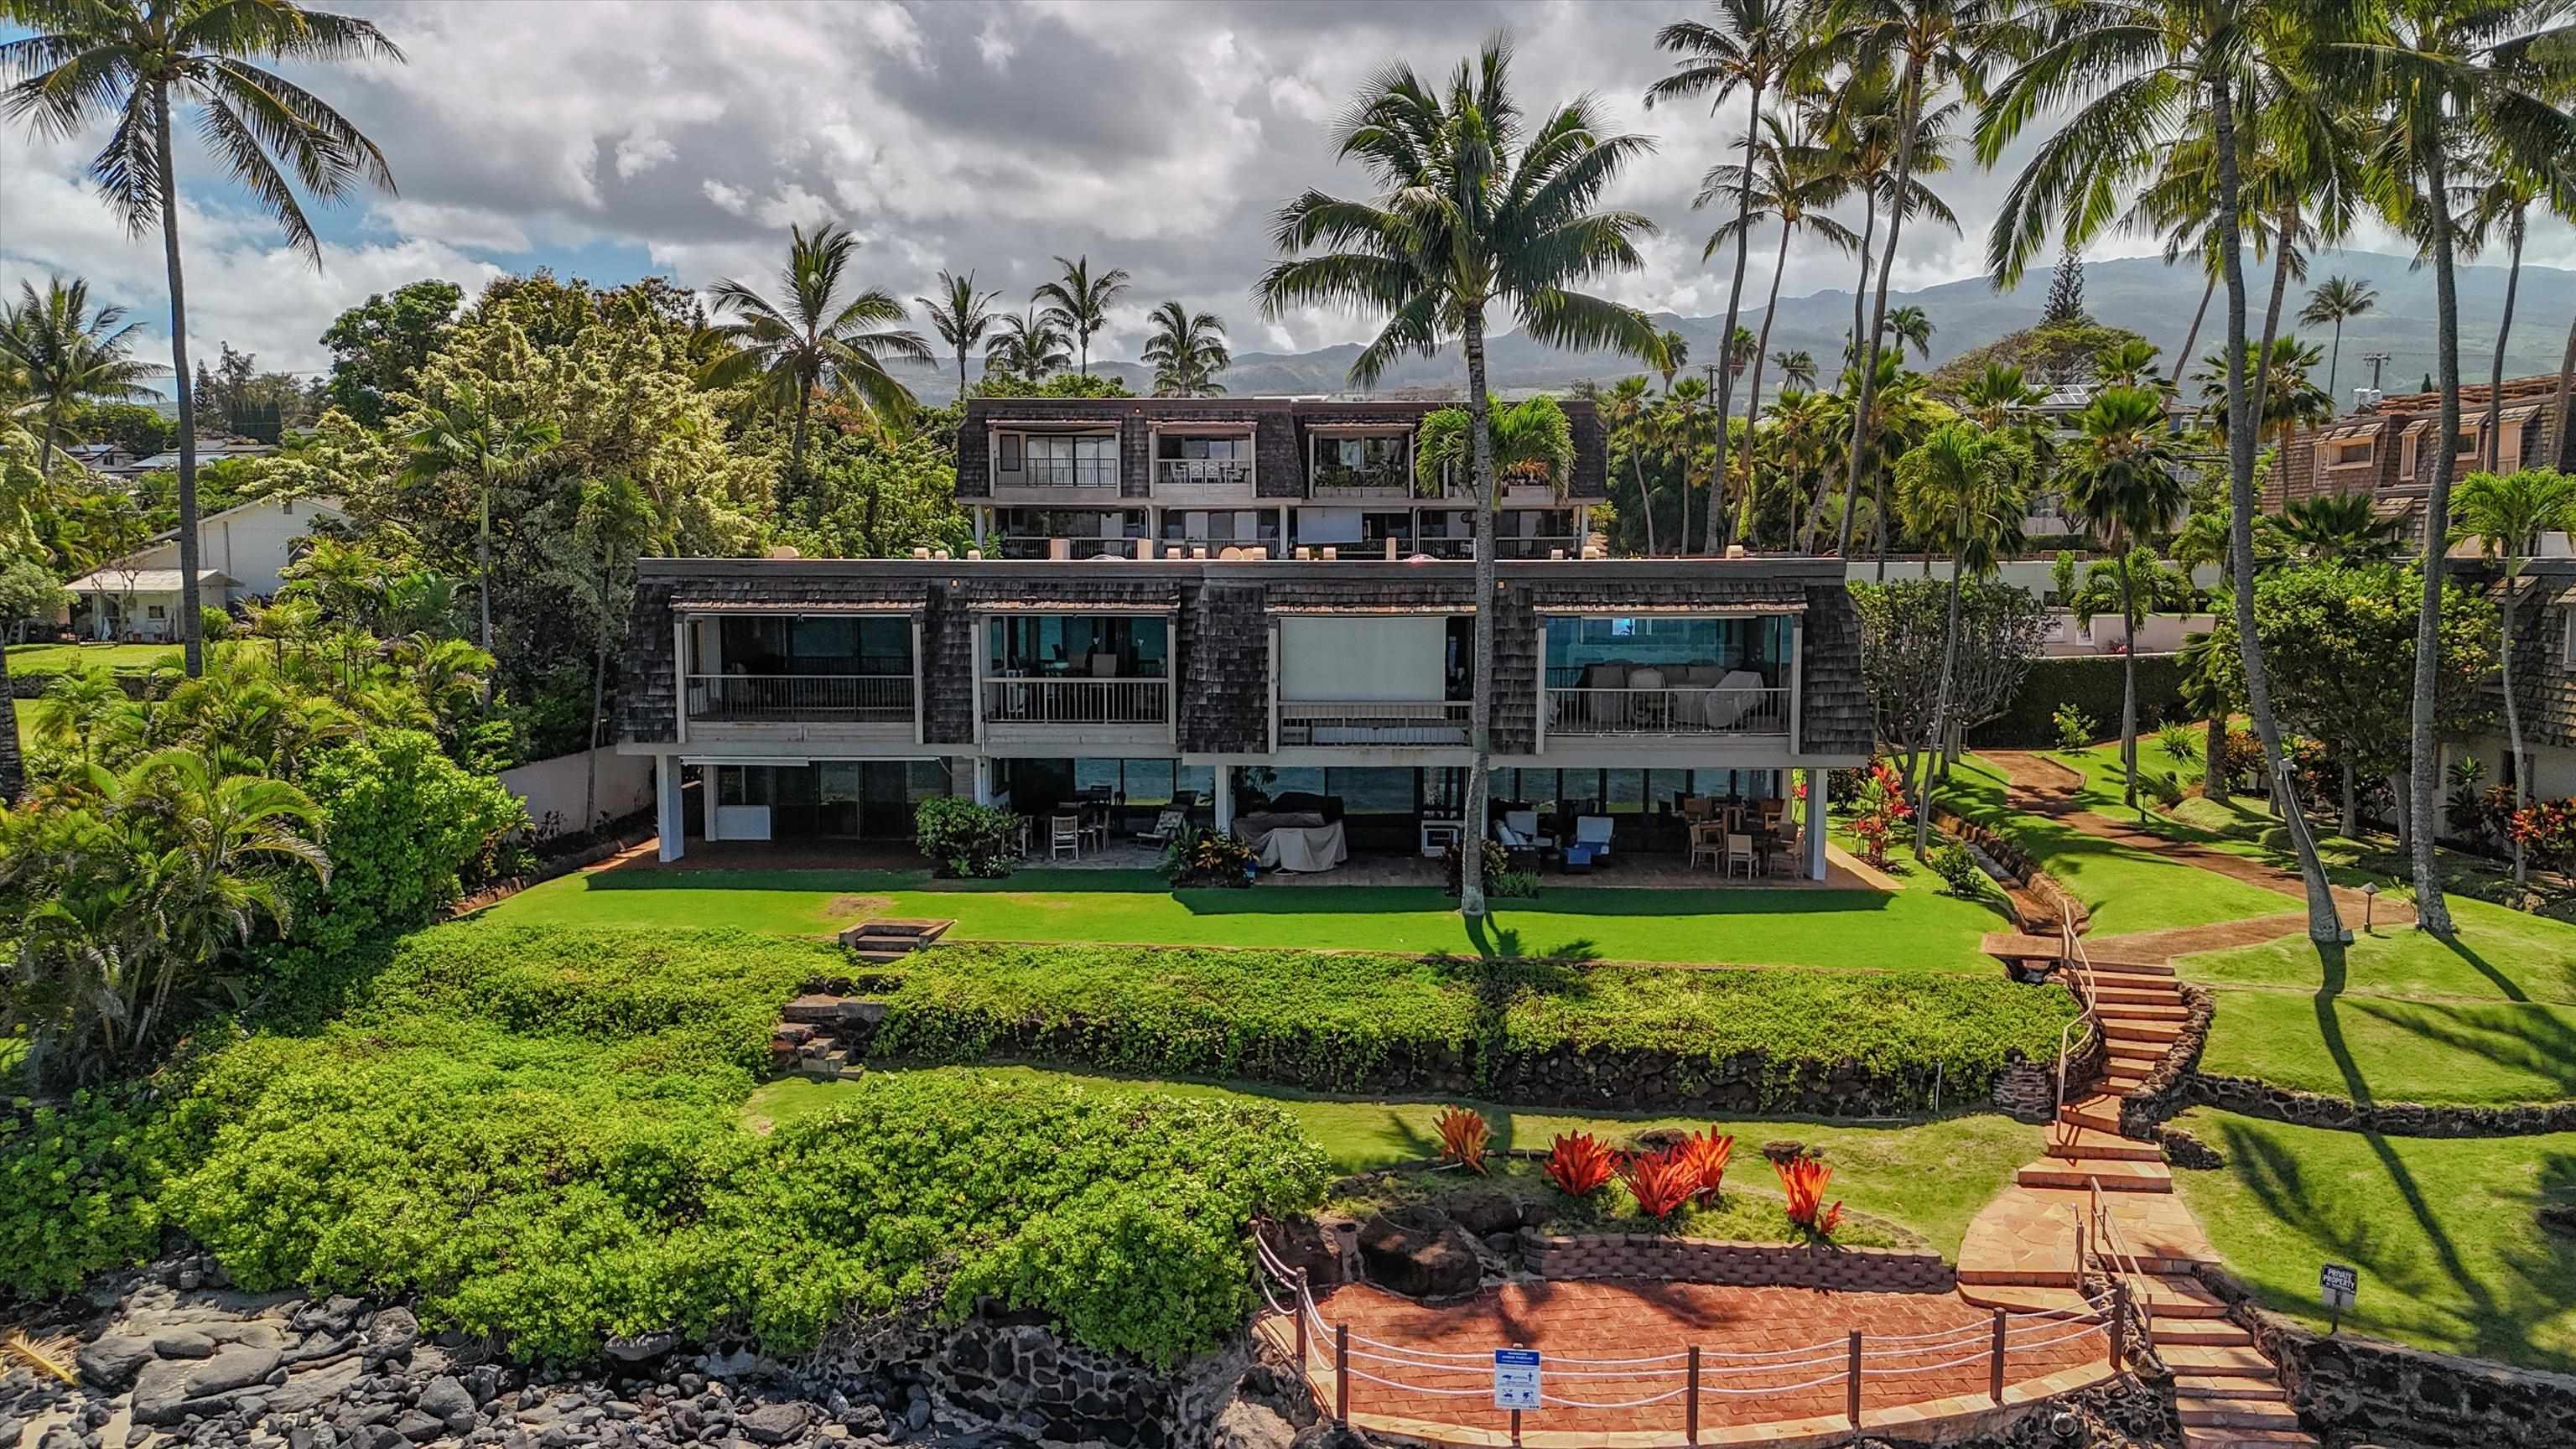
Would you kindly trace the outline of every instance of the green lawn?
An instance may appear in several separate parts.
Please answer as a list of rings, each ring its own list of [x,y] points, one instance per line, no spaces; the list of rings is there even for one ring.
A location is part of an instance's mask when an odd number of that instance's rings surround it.
[[[806,871],[629,871],[582,873],[537,886],[493,908],[492,916],[515,923],[701,927],[729,925],[792,933],[823,933],[871,914],[955,919],[954,940],[1266,947],[1846,968],[1991,974],[1999,968],[1978,949],[1982,935],[2005,924],[1996,907],[1943,896],[1928,872],[1912,872],[1899,892],[1747,889],[1634,890],[1549,886],[1533,901],[1498,901],[1488,922],[1471,926],[1436,888],[1306,886],[1174,891],[1150,872],[1026,870],[999,882],[941,882],[918,873]]]
[[[1969,756],[1953,772],[1943,798],[1962,815],[2003,828],[2042,868],[2082,899],[2091,915],[2094,935],[2141,932],[2274,915],[2300,908],[2294,899],[2162,857],[2156,851],[2109,842],[2045,817],[2018,814],[2007,803],[2003,772],[1981,757]],[[2093,809],[2118,816],[2116,787],[2107,800],[2087,798]]]
[[[1946,1255],[1955,1254],[1968,1222],[2044,1145],[2043,1131],[1991,1112],[1894,1127],[1852,1127],[1783,1120],[1719,1120],[1713,1125],[1739,1138],[1729,1183],[1741,1172],[1767,1173],[1755,1149],[1763,1141],[1789,1137],[1822,1148],[1836,1172],[1829,1191],[1853,1210],[1886,1220],[1916,1234]],[[1321,1096],[1255,1085],[1144,1080],[1016,1067],[932,1069],[1002,1078],[1037,1078],[1086,1085],[1108,1093],[1145,1091],[1268,1104],[1285,1110],[1341,1171],[1358,1172],[1419,1160],[1437,1153],[1435,1119],[1450,1101],[1367,1099]],[[1617,1143],[1656,1127],[1703,1128],[1710,1120],[1636,1115],[1594,1117],[1471,1102],[1493,1127],[1495,1148],[1544,1148],[1558,1131],[1584,1131]],[[856,1082],[775,1081],[756,1090],[744,1107],[744,1122],[757,1129],[830,1107],[856,1090]]]
[[[2336,989],[2351,993],[2576,1004],[2576,925],[2454,896],[2450,900],[2459,932],[2450,944],[2410,928],[2385,926],[2358,937],[2347,951]],[[2327,986],[2327,968],[2302,934],[2256,946],[2185,957],[2176,964],[2185,978],[2220,985],[2264,985],[2316,990]]]
[[[7,646],[7,666],[12,675],[36,676],[99,668],[145,673],[161,664],[179,665],[181,652],[173,646],[161,644],[90,644],[31,644]]]
[[[2318,1296],[2318,1266],[2331,1261],[2359,1269],[2358,1301],[2343,1317],[2346,1327],[2442,1350],[2563,1372],[2576,1370],[2576,1243],[2544,1233],[2534,1215],[2545,1202],[2576,1202],[2576,1134],[2477,1140],[2387,1138],[2290,1126],[2196,1108],[2180,1122],[2226,1155],[2227,1167],[2216,1172],[2176,1172],[2178,1186],[2233,1272],[2253,1286],[2269,1306],[2322,1328],[2326,1320]]]

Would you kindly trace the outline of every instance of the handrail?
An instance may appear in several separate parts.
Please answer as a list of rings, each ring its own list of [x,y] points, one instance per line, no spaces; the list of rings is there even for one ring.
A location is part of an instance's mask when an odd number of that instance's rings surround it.
[[[1311,745],[1466,744],[1471,704],[1467,701],[1371,701],[1281,700],[1278,705],[1281,745]]]
[[[1547,687],[1544,692],[1548,733],[1572,736],[1645,734],[1671,735],[1787,734],[1790,690],[1778,687],[1667,686],[1647,687]]]
[[[877,722],[911,722],[914,710],[915,680],[910,672],[897,674],[791,675],[691,674],[684,677],[688,717],[692,723]]]
[[[2087,1027],[2095,1039],[2106,1040],[2099,1011],[2099,988],[2071,915],[2060,915],[2061,968],[2072,973],[2071,988],[2082,1010],[2061,1028],[2056,1079],[2056,1113],[2052,1119],[2052,1132],[2064,1127],[2064,1113],[2067,1102],[2067,1084],[2071,1063],[2071,1035],[2078,1025]]]
[[[1168,723],[1170,716],[1170,680],[1157,677],[1071,677],[989,677],[984,681],[983,718],[987,723],[1120,725]]]
[[[2091,1240],[2095,1257],[2101,1260],[2106,1273],[2128,1284],[2129,1326],[2152,1352],[2155,1348],[2153,1329],[2153,1298],[2151,1280],[2140,1259],[2129,1246],[2116,1214],[2109,1210],[2098,1177],[2090,1177],[2090,1206],[2096,1222]]]

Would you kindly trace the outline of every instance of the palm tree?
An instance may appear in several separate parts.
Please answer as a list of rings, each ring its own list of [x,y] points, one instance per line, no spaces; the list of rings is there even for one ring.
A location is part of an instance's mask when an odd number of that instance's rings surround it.
[[[595,620],[593,675],[586,766],[584,810],[575,830],[588,833],[601,823],[597,807],[598,753],[601,745],[606,669],[612,642],[623,635],[636,562],[667,534],[646,492],[630,476],[620,475],[585,481],[558,578],[591,607]],[[457,662],[452,656],[438,663],[451,669]],[[424,688],[424,696],[435,696],[434,688]]]
[[[2377,518],[2370,493],[2313,496],[2285,506],[2281,514],[2264,520],[2272,541],[2283,553],[2314,561],[2364,565],[2391,561],[2405,544],[2405,524],[2401,518]]]
[[[1802,349],[1794,351],[1782,351],[1771,354],[1771,363],[1780,369],[1783,384],[1812,391],[1818,375],[1816,362],[1809,351]]]
[[[1909,344],[1914,348],[1918,360],[1928,359],[1929,342],[1936,328],[1920,306],[1906,305],[1889,312],[1884,319],[1884,331],[1902,347]]]
[[[1666,329],[1656,335],[1653,349],[1646,360],[1658,373],[1663,383],[1663,401],[1649,421],[1652,431],[1667,451],[1688,452],[1681,436],[1688,431],[1688,405],[1683,402],[1679,416],[1675,416],[1677,377],[1688,364],[1690,352],[1688,339],[1676,330]],[[1690,495],[1688,475],[1685,467],[1681,481],[1680,526],[1675,555],[1688,553]]]
[[[2533,14],[2527,7],[2493,6],[2482,0],[2396,0],[2365,9],[2347,35],[2328,33],[2318,49],[2327,84],[2370,110],[2371,201],[2393,223],[2416,237],[2435,274],[2440,412],[2425,503],[2426,539],[2412,716],[2409,818],[2422,825],[2411,832],[2418,928],[2447,940],[2455,929],[2442,892],[2433,827],[2441,775],[2435,705],[2441,666],[2440,628],[2444,598],[2445,552],[2428,541],[2447,538],[2455,450],[2460,421],[2456,257],[2462,237],[2450,203],[2453,149],[2463,134],[2475,136],[2513,167],[2546,176],[2576,147],[2576,120],[2535,88]]]
[[[1148,317],[1152,331],[1141,358],[1155,367],[1154,392],[1163,396],[1217,396],[1226,390],[1215,379],[1231,362],[1222,319],[1208,311],[1192,315],[1177,300],[1164,302]]]
[[[405,482],[427,482],[452,473],[473,480],[478,496],[477,547],[478,643],[487,654],[491,652],[491,515],[494,486],[521,478],[532,464],[559,441],[560,431],[551,420],[520,414],[503,417],[472,384],[460,383],[446,399],[425,409],[419,424],[402,436],[404,459],[400,476]]]
[[[143,380],[163,369],[131,358],[129,338],[142,324],[125,322],[126,308],[105,304],[89,309],[87,280],[75,278],[68,285],[56,275],[41,296],[30,282],[21,282],[21,300],[0,316],[0,359],[15,372],[29,399],[17,412],[42,418],[39,466],[50,471],[68,412],[92,401],[131,401],[156,396]]]
[[[1653,557],[1657,551],[1654,528],[1653,503],[1643,469],[1643,457],[1647,447],[1647,379],[1640,374],[1623,378],[1598,400],[1614,454],[1624,452],[1632,466],[1646,538],[1646,556]]]
[[[2334,274],[2312,290],[2299,315],[2300,322],[2310,326],[2330,325],[2334,328],[2327,391],[2328,398],[2338,398],[2340,338],[2346,320],[2370,312],[2378,301],[2376,290],[2365,283]]]
[[[938,298],[916,296],[935,330],[954,351],[961,399],[967,392],[966,360],[969,351],[981,344],[1003,316],[992,309],[991,303],[1000,295],[998,291],[979,293],[975,290],[973,270],[961,277],[943,269],[938,274]]]
[[[349,120],[313,92],[253,62],[270,57],[301,65],[358,59],[400,62],[401,53],[371,22],[300,7],[291,0],[221,4],[195,0],[90,0],[77,4],[11,1],[10,17],[37,32],[0,44],[0,80],[8,83],[0,108],[45,140],[66,140],[112,117],[114,130],[89,169],[108,205],[135,237],[159,224],[171,306],[170,331],[178,417],[178,543],[184,668],[192,678],[203,670],[195,425],[179,221],[179,177],[171,139],[174,104],[196,105],[202,141],[318,271],[321,247],[286,173],[317,199],[336,203],[367,182],[391,192],[394,182],[380,149]]]
[[[2503,560],[2504,580],[2499,642],[2508,743],[2514,763],[2514,806],[2519,811],[2528,801],[2532,762],[2524,748],[2514,674],[2517,617],[2522,602],[2517,589],[2524,565],[2538,550],[2541,534],[2576,527],[2576,478],[2546,469],[2524,469],[2508,476],[2481,471],[2462,480],[2458,496],[2459,516],[2448,537],[2454,544],[2475,536],[2486,556]],[[2528,878],[2524,844],[2518,837],[2514,847],[2516,881]]]
[[[1002,314],[997,331],[986,342],[987,369],[1003,371],[1034,382],[1069,365],[1073,359],[1067,336],[1047,314],[1032,307],[1022,314]]]
[[[2553,179],[2521,165],[2506,148],[2495,148],[2480,169],[2482,173],[2467,188],[2462,247],[2471,252],[2481,251],[2500,232],[2507,250],[2508,273],[2495,346],[2491,358],[2488,401],[2481,432],[2481,466],[2490,472],[2499,466],[2504,357],[2517,299],[2519,275],[2531,207],[2552,190]],[[2576,179],[2569,179],[2562,165],[2554,186],[2576,204]]]
[[[1730,169],[1737,196],[1737,214],[1732,229],[1735,251],[1723,336],[1731,338],[1738,332],[1765,91],[1784,83],[1810,39],[1811,7],[1802,0],[1710,0],[1711,23],[1684,21],[1665,25],[1656,36],[1657,48],[1678,54],[1672,72],[1649,87],[1644,97],[1649,110],[1659,101],[1706,98],[1713,112],[1740,88],[1748,93],[1750,120],[1744,142],[1744,162]],[[1720,369],[1715,412],[1722,421],[1731,415],[1732,370]],[[1717,506],[1712,505],[1707,527],[1709,552],[1721,552]],[[1713,194],[1718,171],[1712,169],[1696,207]],[[1714,235],[1704,262],[1720,238]]]
[[[1054,258],[1060,269],[1060,278],[1039,285],[1032,294],[1032,303],[1047,303],[1043,316],[1078,340],[1081,373],[1088,377],[1088,346],[1093,335],[1106,325],[1106,307],[1128,288],[1129,274],[1124,268],[1112,268],[1095,277],[1091,273],[1086,255],[1070,261],[1059,255]]]
[[[2244,363],[2246,373],[2256,379],[2260,401],[2258,439],[2268,439],[2277,456],[2285,456],[2288,442],[2298,426],[2331,420],[2334,411],[2332,398],[2312,381],[2313,366],[2323,357],[2321,350],[2292,336],[2274,338],[2267,352],[2249,343]],[[2222,354],[2213,353],[2205,357],[2194,379],[2202,384],[2204,397],[2220,409],[2216,429],[2225,438],[2229,426],[2224,406],[2229,368]]]
[[[2167,433],[2162,398],[2146,388],[2112,387],[2099,392],[2074,421],[2078,432],[2065,478],[2068,502],[2116,552],[2124,620],[2122,734],[2125,804],[2137,805],[2135,599],[2129,553],[2169,528],[2188,503],[2180,477],[2187,464],[2186,454]]]
[[[1645,137],[1610,133],[1593,101],[1581,98],[1528,124],[1510,93],[1511,44],[1498,34],[1438,92],[1400,63],[1380,71],[1357,98],[1335,137],[1340,156],[1363,162],[1379,186],[1374,198],[1348,201],[1311,190],[1280,209],[1274,239],[1285,258],[1266,271],[1256,289],[1267,316],[1318,302],[1365,308],[1387,319],[1350,365],[1351,380],[1366,386],[1401,354],[1432,354],[1454,335],[1464,355],[1471,425],[1476,551],[1470,727],[1473,755],[1463,813],[1482,832],[1490,764],[1496,574],[1493,540],[1496,487],[1486,355],[1487,309],[1507,307],[1536,342],[1581,350],[1614,347],[1640,357],[1656,357],[1658,335],[1639,311],[1571,289],[1608,273],[1642,267],[1636,242],[1653,224],[1634,212],[1597,209],[1602,192],[1652,143]],[[1462,851],[1461,910],[1471,917],[1484,914],[1482,852]]]
[[[2236,704],[2226,651],[2214,632],[2194,630],[2186,634],[2176,659],[2181,673],[2179,692],[2184,706],[2206,722],[2203,794],[2209,801],[2224,802],[2229,796],[2227,750],[2229,717]]]
[[[1776,114],[1760,117],[1761,142],[1751,151],[1756,178],[1741,177],[1742,166],[1722,163],[1706,172],[1693,207],[1702,207],[1733,189],[1738,199],[1738,215],[1712,232],[1703,248],[1703,262],[1732,234],[1741,246],[1743,232],[1758,223],[1776,220],[1780,227],[1780,241],[1759,334],[1754,338],[1748,390],[1743,469],[1746,480],[1741,523],[1729,526],[1728,543],[1740,532],[1748,533],[1759,482],[1754,425],[1760,411],[1763,364],[1792,238],[1803,228],[1847,253],[1859,247],[1859,237],[1824,211],[1847,187],[1831,169],[1828,156],[1809,139],[1804,122],[1784,123]]]
[[[1964,418],[1937,429],[1897,461],[1898,503],[1910,529],[1932,549],[1947,554],[1952,562],[1945,617],[1943,660],[1932,725],[1916,790],[1916,851],[1919,859],[1927,849],[1930,824],[1929,796],[1936,765],[1944,756],[1950,729],[1949,709],[1958,643],[1960,602],[1965,576],[1988,577],[2020,549],[2025,508],[2021,480],[2030,460],[2017,441]]]
[[[779,275],[783,302],[773,302],[737,280],[723,280],[711,291],[716,315],[737,318],[710,328],[716,338],[737,348],[714,364],[704,380],[715,388],[750,385],[763,406],[788,409],[792,416],[788,470],[794,489],[811,505],[818,504],[804,470],[809,414],[814,393],[826,388],[854,403],[861,412],[904,420],[916,405],[912,394],[885,369],[890,358],[935,366],[935,356],[920,334],[898,327],[907,314],[901,302],[882,289],[870,288],[842,303],[838,294],[858,241],[848,230],[827,222],[809,237],[800,226],[792,227],[789,260]]]

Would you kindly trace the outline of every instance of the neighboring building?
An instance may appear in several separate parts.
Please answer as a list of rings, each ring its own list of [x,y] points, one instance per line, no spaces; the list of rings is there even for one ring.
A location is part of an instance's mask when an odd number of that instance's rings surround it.
[[[1251,800],[1307,795],[1343,820],[1352,850],[1432,854],[1462,831],[1474,566],[1452,561],[1094,559],[1086,560],[645,560],[640,566],[621,689],[621,752],[655,757],[666,860],[683,851],[683,771],[699,776],[707,837],[794,840],[909,837],[914,802],[953,792],[1039,814],[1082,795],[1115,801],[1127,832],[1150,826],[1165,803],[1189,796],[1222,828]],[[1495,808],[1610,817],[1613,850],[1682,853],[1681,796],[1786,797],[1791,772],[1860,767],[1873,745],[1854,612],[1835,559],[1737,559],[1500,561],[1493,726]],[[1802,867],[1822,874],[1820,839]]]
[[[199,519],[200,600],[207,606],[227,607],[248,597],[271,597],[283,586],[282,573],[316,519],[344,517],[342,501],[336,498],[300,498],[280,495],[253,500]],[[173,529],[142,548],[65,585],[77,597],[72,617],[76,631],[91,638],[175,638],[171,623],[177,616],[181,574],[177,533]]]
[[[1134,556],[1149,543],[1155,553],[1257,549],[1285,558],[1301,547],[1383,557],[1391,541],[1398,556],[1465,557],[1469,548],[1473,512],[1463,479],[1425,490],[1413,478],[1418,425],[1443,403],[1272,398],[1214,399],[1138,398],[1060,400],[980,398],[969,401],[959,433],[957,495],[974,519],[979,549],[1004,558]],[[1576,449],[1572,479],[1507,485],[1497,510],[1498,558],[1580,557],[1587,534],[1586,506],[1605,497],[1606,442],[1597,408],[1586,399],[1564,399]]]
[[[2439,425],[2440,393],[2434,392],[2381,397],[2374,405],[2366,388],[2356,394],[2366,406],[2322,425],[2295,430],[2263,481],[2263,507],[2277,514],[2288,504],[2325,495],[2369,494],[2380,517],[2406,519],[2410,538],[2421,548],[2424,502],[2432,481],[2434,434]],[[2507,380],[2499,422],[2498,471],[2543,465],[2556,456],[2560,420],[2555,414],[2555,373]],[[2489,389],[2482,383],[2460,387],[2460,422],[2454,478],[2478,469],[2482,461]]]
[[[2520,607],[2516,615],[2515,690],[2526,751],[2532,756],[2531,789],[2536,799],[2576,797],[2576,559],[2560,557],[2529,562],[2519,583]],[[2484,782],[2491,785],[2511,785],[2515,776],[2502,714],[2501,671],[2486,686],[2496,708],[2493,731],[2445,744],[2445,764],[2463,754],[2477,756],[2485,764]],[[2485,568],[2491,591],[2501,600],[2501,585],[2494,570]]]
[[[195,457],[200,465],[225,459],[267,457],[280,451],[275,445],[248,439],[216,438],[199,440]],[[128,459],[101,465],[98,470],[114,476],[130,479],[161,471],[175,471],[179,465],[179,454],[173,449],[138,459]]]

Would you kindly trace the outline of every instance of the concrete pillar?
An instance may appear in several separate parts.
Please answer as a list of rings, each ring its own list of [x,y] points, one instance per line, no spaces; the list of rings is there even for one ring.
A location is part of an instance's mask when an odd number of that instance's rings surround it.
[[[1811,768],[1806,771],[1807,783],[1807,817],[1803,842],[1806,854],[1805,873],[1809,879],[1819,881],[1826,879],[1827,865],[1826,853],[1831,771]]]
[[[677,756],[664,754],[656,756],[657,827],[660,862],[668,863],[679,860],[685,852],[682,776],[683,768]]]
[[[1233,769],[1231,765],[1220,763],[1212,771],[1214,783],[1214,799],[1213,804],[1215,828],[1220,834],[1231,831],[1234,816]]]
[[[994,804],[994,780],[993,761],[987,757],[975,757],[972,762],[972,795],[976,804],[986,806]]]

